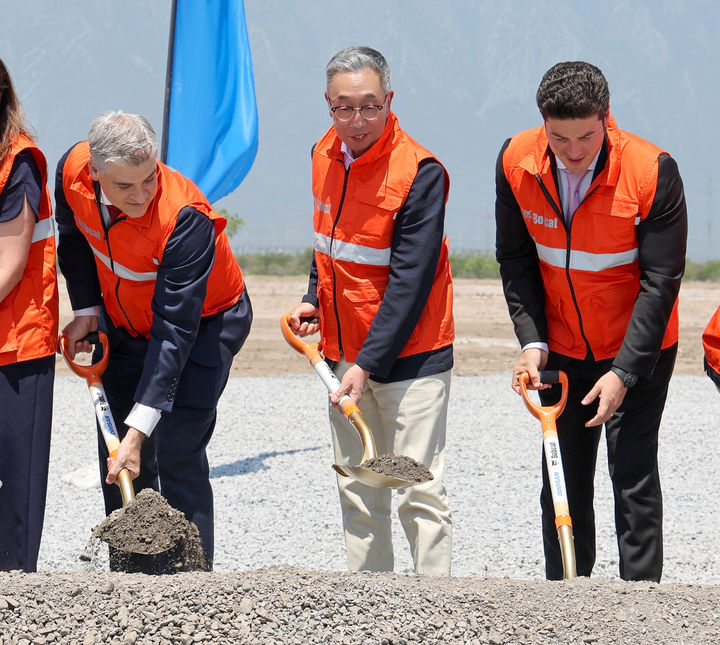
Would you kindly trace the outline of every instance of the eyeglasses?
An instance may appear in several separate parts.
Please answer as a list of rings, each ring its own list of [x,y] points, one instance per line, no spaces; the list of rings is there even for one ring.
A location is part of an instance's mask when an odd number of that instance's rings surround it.
[[[330,109],[334,117],[341,121],[348,121],[352,119],[355,112],[359,112],[363,119],[370,121],[377,119],[384,107],[385,102],[387,99],[387,94],[381,105],[370,104],[359,107],[344,106],[330,107]]]

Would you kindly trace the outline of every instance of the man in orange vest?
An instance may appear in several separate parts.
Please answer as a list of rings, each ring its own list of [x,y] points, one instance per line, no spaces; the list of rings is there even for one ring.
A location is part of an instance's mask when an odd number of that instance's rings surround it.
[[[497,162],[496,189],[497,256],[508,306],[523,353],[513,369],[512,388],[519,391],[519,374],[526,372],[545,406],[557,402],[560,388],[541,385],[538,370],[566,370],[570,383],[567,407],[557,422],[574,532],[578,575],[590,576],[595,560],[593,488],[598,442],[605,424],[609,466],[614,491],[620,577],[632,580],[660,580],[662,569],[662,501],[657,459],[658,432],[677,349],[678,330],[677,298],[684,267],[687,219],[683,188],[675,161],[665,151],[634,135],[618,129],[609,110],[609,88],[601,70],[585,62],[557,63],[545,74],[537,92],[537,103],[545,123],[505,141]],[[541,501],[547,578],[562,579],[563,570],[545,461]]]
[[[313,148],[314,257],[307,294],[290,313],[293,330],[302,336],[320,330],[322,351],[343,384],[330,400],[335,405],[346,392],[359,406],[374,433],[379,454],[394,453],[409,456],[424,464],[435,475],[433,481],[399,491],[398,513],[410,544],[417,573],[449,576],[451,564],[451,518],[443,478],[446,416],[453,356],[452,280],[443,220],[450,179],[439,161],[401,129],[391,107],[390,68],[381,53],[366,47],[353,47],[337,52],[326,68],[327,88],[325,96],[333,125]],[[338,476],[349,570],[393,571],[394,564],[391,525],[391,490],[373,488]],[[330,418],[337,464],[359,465],[363,448],[354,428],[331,405]],[[302,320],[319,315],[319,324]]]
[[[213,560],[213,500],[206,449],[215,425],[217,403],[227,381],[232,360],[243,344],[251,325],[252,311],[242,274],[225,235],[225,219],[213,210],[198,188],[189,180],[157,160],[157,138],[148,121],[139,116],[112,111],[97,118],[90,126],[88,140],[72,146],[59,162],[56,180],[56,214],[59,232],[58,262],[65,277],[75,318],[64,330],[71,359],[76,352],[91,350],[84,336],[98,328],[109,334],[110,360],[103,381],[114,418],[126,424],[118,429],[122,440],[115,459],[109,459],[104,441],[98,440],[106,513],[122,506],[119,489],[113,485],[120,470],[126,467],[135,479],[135,489],[158,488],[167,501],[198,526],[209,570]],[[144,569],[147,563],[140,558],[123,566],[124,570]]]

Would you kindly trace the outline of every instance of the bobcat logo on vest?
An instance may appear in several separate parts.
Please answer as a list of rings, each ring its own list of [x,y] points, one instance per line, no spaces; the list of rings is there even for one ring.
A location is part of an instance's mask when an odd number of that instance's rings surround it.
[[[315,209],[323,213],[331,213],[331,203],[325,203],[321,201],[315,197],[314,202]]]
[[[522,209],[522,213],[527,222],[533,224],[555,229],[558,228],[558,218],[556,217],[550,218],[539,215],[529,210]]]

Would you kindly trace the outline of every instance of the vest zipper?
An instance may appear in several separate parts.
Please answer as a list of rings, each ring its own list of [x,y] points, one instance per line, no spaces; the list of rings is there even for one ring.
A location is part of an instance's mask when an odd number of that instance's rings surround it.
[[[109,235],[109,231],[112,226],[128,218],[127,216],[121,217],[111,221],[109,224],[106,224],[105,219],[102,215],[102,209],[99,198],[99,185],[96,190],[96,196],[101,224],[104,230],[111,270],[117,277],[115,288],[115,296],[119,307],[132,331],[137,335],[138,333],[134,327],[121,303],[119,295],[119,289],[121,280],[115,271],[115,265],[112,253]]]
[[[593,357],[591,346],[585,334],[582,317],[569,270],[571,246],[571,238],[572,218],[569,225],[566,225],[562,211],[554,201],[547,188],[543,182],[539,173],[535,173],[534,175],[543,193],[555,212],[557,214],[566,230],[566,251],[565,272],[574,307],[576,311],[581,336],[586,346],[586,357]],[[589,195],[587,193],[578,205],[582,204]],[[597,189],[597,186],[593,191]]]
[[[332,275],[332,282],[333,304],[338,332],[338,336],[339,352],[343,353],[342,335],[341,331],[339,311],[337,301],[337,290],[335,269],[333,255],[333,248],[335,232],[341,213],[345,198],[350,168],[349,165],[345,170],[344,181],[340,200],[338,208],[331,230],[329,256],[330,254],[330,264]]]

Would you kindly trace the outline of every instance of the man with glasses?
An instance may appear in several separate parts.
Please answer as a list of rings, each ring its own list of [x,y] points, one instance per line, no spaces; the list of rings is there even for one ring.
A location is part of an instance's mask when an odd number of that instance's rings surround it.
[[[358,405],[373,431],[379,454],[393,453],[408,456],[424,464],[434,475],[433,481],[398,491],[398,513],[411,548],[416,573],[450,575],[452,523],[443,478],[446,415],[453,355],[452,281],[443,222],[450,178],[439,161],[404,132],[390,109],[393,96],[388,63],[380,53],[367,47],[352,47],[338,52],[326,67],[326,99],[333,125],[313,148],[314,254],[307,294],[290,313],[293,330],[302,336],[320,331],[322,349],[342,384],[330,400],[334,405],[347,393]],[[392,571],[394,566],[391,524],[391,489],[373,489],[361,483],[338,476],[349,570]],[[330,415],[336,464],[359,465],[363,448],[355,430],[331,404]]]
[[[594,480],[598,444],[604,423],[610,474],[614,491],[620,577],[629,580],[660,580],[662,569],[662,501],[657,458],[659,427],[677,351],[678,329],[677,298],[684,269],[687,219],[683,187],[675,160],[659,147],[618,128],[609,110],[609,87],[600,69],[582,61],[555,64],[543,77],[535,98],[545,123],[507,139],[498,157],[496,177],[497,256],[508,306],[523,353],[513,368],[512,388],[518,391],[520,374],[526,373],[545,406],[558,402],[560,387],[541,384],[538,370],[565,370],[569,381],[568,403],[557,423],[574,533],[578,575],[590,576],[595,561]],[[542,514],[547,578],[562,579],[563,570],[548,472],[543,462]]]

